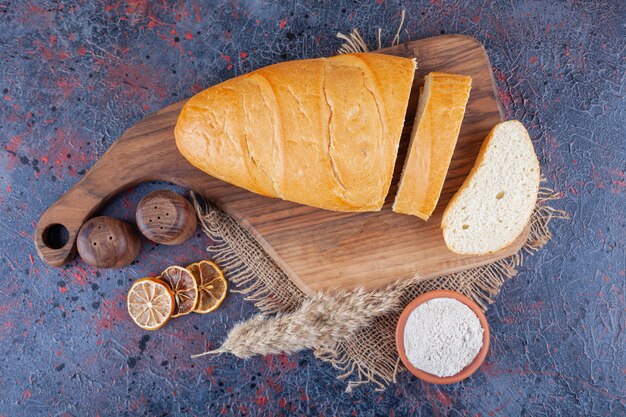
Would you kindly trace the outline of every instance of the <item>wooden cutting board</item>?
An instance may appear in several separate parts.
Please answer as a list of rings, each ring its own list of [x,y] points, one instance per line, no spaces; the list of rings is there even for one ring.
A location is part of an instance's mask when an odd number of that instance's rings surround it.
[[[390,192],[383,210],[375,213],[346,213],[332,212],[284,201],[260,196],[213,178],[191,166],[176,149],[173,132],[176,120],[184,102],[175,103],[144,119],[126,131],[77,184],[51,206],[41,218],[35,233],[35,243],[40,257],[49,264],[60,267],[75,255],[75,240],[81,225],[92,216],[109,199],[121,190],[145,181],[164,180],[192,189],[214,202],[246,227],[296,284],[307,293],[335,288],[349,289],[362,286],[372,290],[399,279],[407,279],[418,274],[425,278],[479,266],[510,255],[517,251],[526,239],[527,231],[510,248],[488,256],[465,256],[454,254],[446,248],[440,228],[442,212],[450,198],[462,183],[473,164],[482,141],[493,126],[504,119],[488,57],[482,45],[472,38],[458,35],[447,35],[415,41],[379,51],[388,54],[417,58],[418,67],[408,108],[399,155]],[[437,209],[429,221],[425,222],[415,217],[392,213],[391,207],[409,139],[423,77],[430,71],[444,71],[469,75],[473,80],[473,86],[457,146]]]

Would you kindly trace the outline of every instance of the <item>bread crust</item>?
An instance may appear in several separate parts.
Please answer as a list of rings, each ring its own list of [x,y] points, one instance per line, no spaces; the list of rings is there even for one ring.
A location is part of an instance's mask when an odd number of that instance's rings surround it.
[[[437,72],[431,72],[425,78],[424,90],[420,95],[418,107],[411,135],[411,139],[401,178],[393,207],[394,212],[416,216],[428,221],[438,202],[457,141],[471,89],[471,76]]]
[[[534,149],[531,140],[523,124],[517,120],[512,120],[500,123],[493,127],[481,146],[475,163],[464,182],[448,203],[442,217],[441,227],[445,238],[448,225],[448,217],[449,213],[454,207],[460,197],[469,186],[473,178],[479,170],[486,158],[486,154],[492,140],[498,129],[507,123],[520,125],[530,145]],[[537,174],[537,180],[531,197],[533,201],[528,207],[526,211],[523,215],[525,226],[529,222],[535,207],[538,196],[540,177],[540,165],[535,152],[533,150],[532,155],[532,160],[528,162],[532,164]],[[453,252],[465,255],[474,255],[478,256],[497,252],[511,245],[517,238],[519,234],[511,235],[506,242],[498,247],[486,252],[465,251],[461,252],[452,250],[446,239],[446,244]]]
[[[190,163],[212,176],[257,193],[334,211],[378,211],[382,207],[390,185],[415,69],[415,60],[373,53],[361,53],[275,64],[232,79],[205,90],[190,99],[182,109],[175,128],[177,148]]]

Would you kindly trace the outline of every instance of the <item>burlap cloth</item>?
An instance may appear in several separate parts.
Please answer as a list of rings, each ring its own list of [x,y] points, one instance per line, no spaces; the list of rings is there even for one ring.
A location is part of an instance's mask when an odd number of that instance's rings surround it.
[[[264,314],[284,313],[296,310],[307,297],[287,276],[246,230],[228,215],[210,203],[203,202],[194,196],[202,228],[214,244],[206,248],[213,260],[223,269],[230,281],[234,283],[240,292]],[[542,188],[532,217],[529,237],[522,249],[515,255],[481,267],[425,280],[415,278],[409,284],[403,283],[404,291],[401,304],[406,305],[412,299],[425,292],[441,289],[457,291],[471,298],[485,310],[498,293],[503,283],[516,274],[516,268],[523,263],[525,255],[538,250],[549,241],[552,236],[548,226],[552,218],[564,218],[566,214],[549,206],[549,202],[558,198],[558,194],[548,188]],[[347,391],[363,383],[375,383],[377,389],[383,389],[391,382],[395,382],[397,374],[405,369],[399,360],[395,344],[395,330],[400,310],[376,318],[370,326],[357,331],[333,345],[315,349],[314,353],[317,358],[330,363],[341,372],[337,378],[348,379]],[[345,42],[339,53],[366,51],[367,47],[355,30],[350,36],[339,35]],[[388,287],[388,291],[397,288],[398,284]],[[400,41],[397,34],[394,43]]]

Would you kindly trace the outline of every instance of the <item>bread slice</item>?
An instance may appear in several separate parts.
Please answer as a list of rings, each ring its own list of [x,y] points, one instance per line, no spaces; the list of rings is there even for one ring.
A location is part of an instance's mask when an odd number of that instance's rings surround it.
[[[412,215],[428,220],[438,202],[460,130],[470,92],[472,79],[468,76],[435,72],[426,75],[423,90],[419,98],[418,108],[411,136],[408,154],[406,158],[394,204],[392,208],[394,212]]]
[[[490,132],[480,150],[476,163],[460,189],[452,198],[445,210],[442,221],[443,237],[448,248],[455,253],[478,255],[496,252],[510,245],[522,232],[530,219],[536,204],[540,180],[540,166],[530,138],[525,128],[519,121],[514,120],[498,124]]]

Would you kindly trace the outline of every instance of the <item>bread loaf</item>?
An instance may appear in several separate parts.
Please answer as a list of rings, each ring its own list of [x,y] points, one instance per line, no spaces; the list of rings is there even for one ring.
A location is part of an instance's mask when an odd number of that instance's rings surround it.
[[[182,110],[175,128],[176,144],[183,156],[198,168],[219,179],[269,197],[276,197],[329,210],[346,211],[378,211],[382,207],[390,185],[415,69],[415,60],[373,53],[363,53],[316,59],[287,62],[269,66],[235,78],[205,90],[190,99]]]
[[[411,140],[393,207],[394,212],[412,215],[428,220],[435,208],[439,199],[460,130],[471,88],[471,77],[446,73],[432,72],[425,77],[425,83],[421,94],[411,136]]]
[[[481,148],[474,167],[459,190],[452,198],[445,210],[442,221],[443,236],[447,247],[455,253],[478,255],[492,253],[509,246],[525,228],[535,208],[540,180],[540,167],[530,138],[525,128],[519,121],[513,120],[496,125],[489,134]]]

